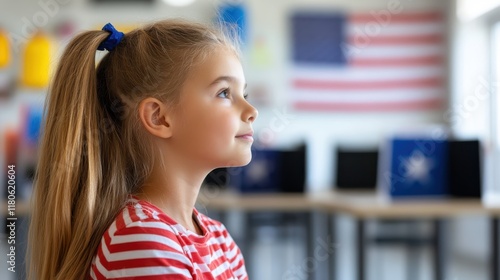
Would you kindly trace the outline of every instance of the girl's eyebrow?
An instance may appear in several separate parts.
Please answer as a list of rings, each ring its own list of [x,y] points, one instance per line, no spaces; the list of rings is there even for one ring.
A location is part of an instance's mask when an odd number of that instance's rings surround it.
[[[235,77],[231,76],[221,76],[217,78],[209,85],[209,87],[222,81],[225,81],[230,83],[234,83],[238,80]],[[245,82],[244,89],[246,89],[247,85]]]

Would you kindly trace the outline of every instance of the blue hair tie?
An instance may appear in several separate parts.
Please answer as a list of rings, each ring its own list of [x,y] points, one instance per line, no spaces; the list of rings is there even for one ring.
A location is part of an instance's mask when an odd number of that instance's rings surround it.
[[[106,39],[106,40],[101,43],[98,47],[98,50],[105,50],[112,51],[120,42],[124,36],[124,33],[122,32],[117,31],[111,23],[107,23],[102,29],[102,30],[107,31],[111,33]]]

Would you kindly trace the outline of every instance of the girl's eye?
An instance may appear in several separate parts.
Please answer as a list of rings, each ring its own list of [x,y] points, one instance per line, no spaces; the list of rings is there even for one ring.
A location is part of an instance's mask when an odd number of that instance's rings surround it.
[[[224,90],[220,92],[217,96],[219,96],[223,95],[223,98],[228,98],[229,94],[229,89],[224,89]]]
[[[248,96],[247,92],[246,94],[245,92],[244,96],[243,96],[246,101],[248,97]]]

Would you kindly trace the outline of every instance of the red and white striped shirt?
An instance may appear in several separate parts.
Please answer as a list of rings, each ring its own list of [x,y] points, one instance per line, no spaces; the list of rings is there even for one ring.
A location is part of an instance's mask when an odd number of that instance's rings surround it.
[[[127,205],[107,230],[103,236],[96,255],[93,260],[90,271],[90,279],[203,279],[207,280],[248,279],[243,257],[240,250],[222,223],[215,221],[193,209],[194,214],[203,232],[203,236],[188,230],[168,216],[158,208],[152,204],[131,195],[128,201]]]

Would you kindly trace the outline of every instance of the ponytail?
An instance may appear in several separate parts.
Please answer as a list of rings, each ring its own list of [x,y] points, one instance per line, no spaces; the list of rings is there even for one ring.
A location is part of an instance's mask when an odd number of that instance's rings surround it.
[[[40,147],[40,156],[35,177],[30,228],[28,240],[28,278],[40,280],[51,279],[83,279],[87,277],[90,263],[104,232],[124,202],[127,194],[123,156],[117,145],[109,144],[119,142],[120,138],[109,111],[104,109],[97,92],[97,82],[95,62],[95,56],[98,45],[110,34],[104,31],[90,31],[81,34],[72,40],[62,56],[49,91],[44,110],[46,121]]]

